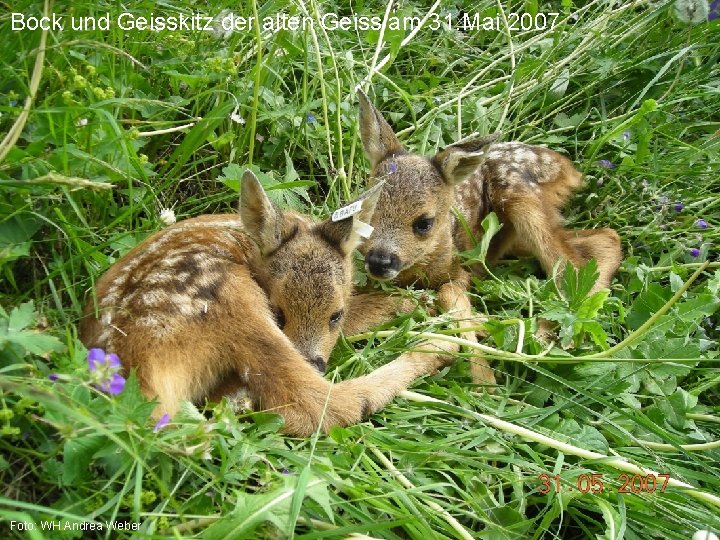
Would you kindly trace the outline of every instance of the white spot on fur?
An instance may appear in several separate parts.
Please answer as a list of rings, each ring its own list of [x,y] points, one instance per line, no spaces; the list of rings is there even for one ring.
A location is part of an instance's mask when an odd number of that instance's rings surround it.
[[[157,306],[162,303],[166,299],[165,295],[162,291],[156,290],[152,290],[142,294],[141,300],[145,305],[150,306]]]
[[[177,311],[183,315],[189,316],[195,314],[200,310],[194,304],[192,297],[184,294],[173,294],[169,296],[169,300],[173,306]]]
[[[101,322],[106,325],[110,325],[112,321],[112,313],[108,311],[105,311],[102,316],[101,318]]]
[[[183,253],[179,253],[176,251],[174,252],[170,252],[167,256],[163,258],[162,263],[161,263],[163,267],[173,267],[182,262],[187,258],[187,254]]]
[[[212,257],[208,257],[205,253],[195,255],[200,255],[194,259],[197,261],[197,266],[204,272],[210,270],[216,266],[218,262],[216,258]]]
[[[206,286],[212,286],[218,283],[222,279],[223,275],[221,272],[204,272],[197,281],[197,285],[201,287]]]
[[[108,293],[104,296],[100,302],[100,305],[104,306],[108,306],[115,305],[119,298],[119,286],[115,286],[108,289]]]
[[[169,272],[153,272],[146,278],[144,282],[145,284],[154,285],[164,284],[174,279],[175,275]]]
[[[537,163],[538,159],[536,154],[527,147],[523,147],[515,149],[511,155],[511,159],[519,163],[524,164]]]
[[[112,333],[112,329],[110,328],[104,328],[98,337],[98,345],[105,347]]]
[[[561,171],[561,167],[558,163],[554,161],[547,166],[543,168],[543,173],[539,177],[538,181],[541,183],[545,183],[554,181]]]
[[[156,316],[152,315],[147,315],[139,318],[135,321],[138,326],[142,326],[150,328],[155,328],[160,326],[161,324],[160,320]]]

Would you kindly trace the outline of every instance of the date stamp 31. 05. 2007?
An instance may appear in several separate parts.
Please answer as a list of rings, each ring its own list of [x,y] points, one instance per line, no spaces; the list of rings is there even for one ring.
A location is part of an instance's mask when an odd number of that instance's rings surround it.
[[[601,493],[612,488],[603,474],[580,474],[577,478],[575,484],[562,482],[559,473],[553,476],[544,473],[538,475],[538,493],[547,494],[551,492],[557,493],[576,490],[583,494],[591,493],[596,494]],[[670,474],[646,474],[648,475],[622,473],[613,479],[612,489],[617,483],[621,484],[617,489],[617,493],[632,493],[636,494],[645,493],[664,492],[670,479]]]

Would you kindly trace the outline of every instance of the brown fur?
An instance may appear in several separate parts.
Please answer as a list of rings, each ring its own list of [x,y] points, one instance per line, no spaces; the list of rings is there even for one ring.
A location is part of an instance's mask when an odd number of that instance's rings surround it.
[[[363,92],[359,91],[361,136],[372,167],[372,176],[387,181],[373,217],[374,235],[360,248],[365,254],[366,268],[373,278],[393,281],[402,286],[417,284],[440,290],[441,309],[455,309],[455,317],[462,328],[471,325],[471,307],[466,295],[469,277],[455,253],[472,248],[472,240],[451,211],[453,205],[462,214],[476,240],[483,236],[482,221],[492,210],[504,226],[490,244],[488,262],[492,263],[507,253],[529,252],[538,259],[544,271],[551,275],[564,259],[578,267],[592,258],[597,260],[600,276],[593,291],[608,286],[622,259],[619,236],[611,229],[571,231],[564,228],[561,210],[572,192],[581,185],[581,176],[568,159],[548,149],[515,142],[491,144],[488,139],[450,146],[430,159],[407,152],[399,142],[392,129]],[[484,360],[473,362],[473,379],[477,382],[494,382],[494,376]],[[413,228],[424,218],[433,218],[432,227],[423,235]],[[474,334],[467,332],[462,336],[474,341]]]
[[[274,209],[253,174],[243,176],[240,215],[204,216],[184,221],[152,235],[110,268],[97,283],[96,303],[89,301],[80,328],[81,340],[89,347],[99,347],[119,355],[125,371],[135,367],[143,393],[159,402],[154,415],[175,414],[181,400],[198,402],[209,396],[244,389],[256,408],[276,411],[285,417],[285,432],[304,436],[319,428],[356,423],[366,414],[378,410],[419,376],[433,372],[439,365],[430,355],[408,354],[364,377],[332,385],[320,375],[338,335],[351,292],[351,253],[360,241],[354,230],[354,220],[370,221],[379,191],[368,194],[358,215],[340,221],[315,224],[307,217]],[[284,318],[283,331],[275,323]]]

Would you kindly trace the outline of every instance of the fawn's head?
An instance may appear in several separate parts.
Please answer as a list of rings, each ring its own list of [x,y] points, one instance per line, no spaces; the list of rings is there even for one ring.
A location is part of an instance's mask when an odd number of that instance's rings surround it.
[[[452,250],[451,210],[454,199],[455,186],[469,178],[483,161],[488,139],[451,146],[430,158],[411,153],[404,149],[390,126],[364,93],[358,89],[360,104],[360,126],[363,145],[372,167],[372,177],[386,181],[372,220],[374,231],[371,239],[365,242],[361,249],[365,255],[365,266],[372,278],[383,280],[393,279],[402,271],[427,261],[440,250]]]
[[[304,357],[320,371],[324,373],[329,355],[337,340],[352,288],[352,253],[361,241],[358,231],[359,223],[370,221],[382,186],[369,190],[358,200],[360,208],[354,215],[335,221],[329,219],[320,223],[314,223],[309,218],[290,212],[281,212],[270,202],[253,173],[247,172],[243,175],[240,210],[244,230],[258,245],[261,259],[253,265],[256,278],[266,293],[277,324]]]

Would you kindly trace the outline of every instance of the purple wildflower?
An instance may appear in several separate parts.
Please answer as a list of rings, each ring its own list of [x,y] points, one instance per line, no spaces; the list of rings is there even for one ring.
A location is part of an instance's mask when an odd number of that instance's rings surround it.
[[[120,368],[121,366],[119,358],[116,354],[112,353],[106,354],[103,349],[93,348],[88,351],[88,363],[89,371],[92,373],[105,366],[116,369]]]
[[[290,472],[287,468],[283,468],[280,472],[285,475],[290,474]]]
[[[54,382],[58,380],[59,378],[57,374],[56,373],[52,373],[48,375],[49,380],[53,381]]]
[[[701,229],[707,229],[709,226],[707,222],[703,219],[698,219],[696,222],[696,226]]]
[[[389,169],[390,173],[396,173],[398,169],[398,166],[396,162],[394,161],[392,161],[389,165]]]
[[[306,121],[309,123],[313,123],[316,121],[316,117],[311,113],[308,113],[306,116]]]
[[[118,373],[113,373],[109,378],[102,381],[97,384],[97,388],[103,391],[112,395],[116,395],[122,392],[124,388],[126,381],[124,377]]]
[[[676,202],[674,206],[674,210],[679,213],[680,212],[684,209],[684,205],[679,201],[677,202]]]
[[[622,134],[622,137],[624,141],[628,141],[631,137],[631,133],[629,130],[625,130]]]
[[[692,248],[690,251],[690,255],[695,258],[699,256],[700,254],[700,249],[696,248]]]
[[[707,20],[710,21],[718,19],[720,16],[720,0],[714,0],[710,5]]]
[[[616,164],[615,164],[609,160],[605,159],[602,159],[597,162],[600,167],[607,169],[614,169],[616,168]]]
[[[153,430],[155,432],[157,432],[169,423],[170,419],[170,415],[166,412],[157,422]]]
[[[116,395],[122,392],[126,381],[124,377],[118,373],[121,366],[119,357],[113,353],[106,354],[103,349],[93,348],[88,351],[88,368],[93,377],[95,385],[100,390],[112,395]]]

